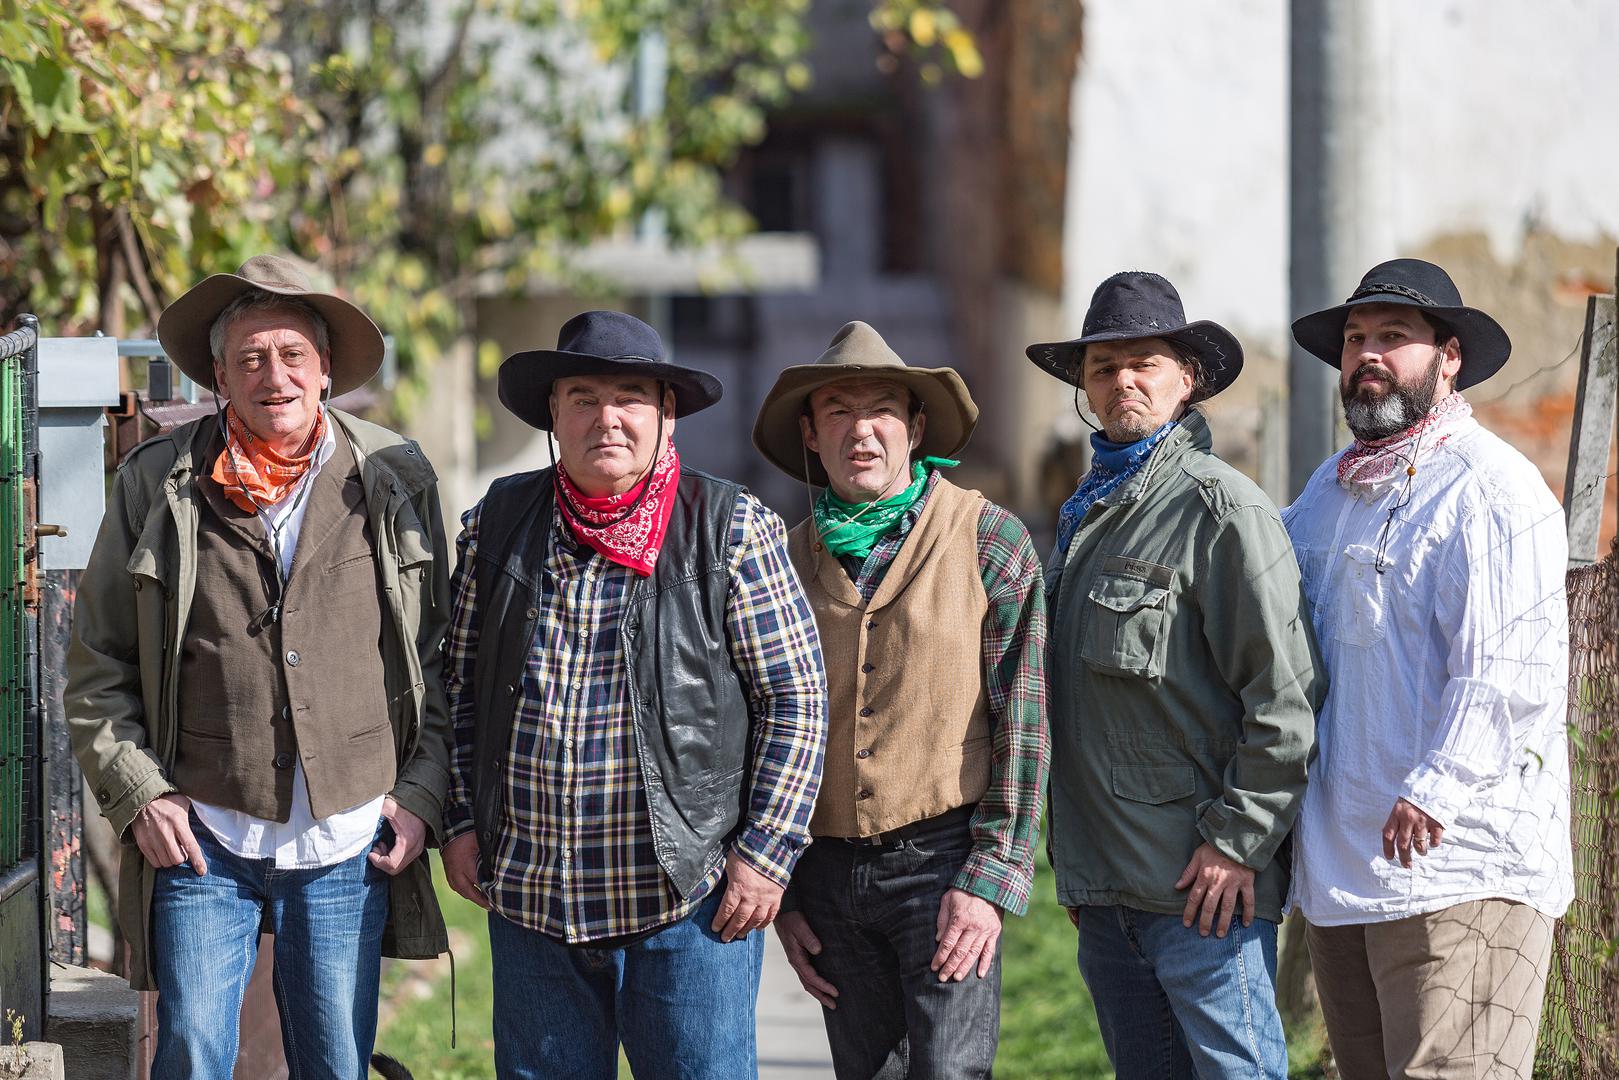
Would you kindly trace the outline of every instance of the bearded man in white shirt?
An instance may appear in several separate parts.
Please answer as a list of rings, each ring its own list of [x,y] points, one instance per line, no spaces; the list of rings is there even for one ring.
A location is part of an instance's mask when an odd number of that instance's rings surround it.
[[[1530,1076],[1555,920],[1572,899],[1566,713],[1567,654],[1565,526],[1559,505],[1530,461],[1475,421],[1461,391],[1498,372],[1511,350],[1506,332],[1484,312],[1465,306],[1446,271],[1430,263],[1402,258],[1372,268],[1345,304],[1299,318],[1292,327],[1300,346],[1341,370],[1340,390],[1354,444],[1325,461],[1285,515],[1331,683],[1318,725],[1319,748],[1297,828],[1292,902],[1308,919],[1308,939],[1332,1050],[1345,1078]]]

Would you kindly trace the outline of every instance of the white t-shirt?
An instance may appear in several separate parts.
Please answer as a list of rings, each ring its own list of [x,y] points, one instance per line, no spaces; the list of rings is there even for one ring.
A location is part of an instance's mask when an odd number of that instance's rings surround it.
[[[285,824],[193,800],[193,809],[223,847],[240,857],[256,859],[273,859],[277,869],[308,869],[334,865],[354,857],[366,850],[375,839],[385,796],[379,796],[360,805],[317,820],[312,814],[305,775],[300,762],[294,761],[290,819]],[[282,572],[289,575],[308,502],[307,494],[321,468],[335,450],[335,425],[328,414],[326,435],[307,474],[279,502],[258,512],[268,534],[280,527]]]

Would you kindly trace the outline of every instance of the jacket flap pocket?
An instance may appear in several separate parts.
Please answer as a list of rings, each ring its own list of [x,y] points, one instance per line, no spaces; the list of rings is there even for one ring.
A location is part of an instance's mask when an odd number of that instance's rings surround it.
[[[135,543],[126,564],[127,573],[136,576],[143,576],[167,584],[169,574],[164,555],[165,530],[169,527],[169,516],[165,514],[150,514],[141,534]]]
[[[432,562],[433,552],[426,529],[412,505],[407,502],[399,506],[394,522],[395,552],[400,566],[408,566]]]
[[[1124,799],[1155,805],[1174,801],[1192,796],[1196,789],[1195,773],[1191,765],[1127,765],[1111,767],[1113,793]]]
[[[1169,594],[1168,588],[1155,585],[1138,577],[1113,574],[1104,571],[1093,581],[1089,595],[1092,601],[1108,609],[1122,613],[1163,606]]]

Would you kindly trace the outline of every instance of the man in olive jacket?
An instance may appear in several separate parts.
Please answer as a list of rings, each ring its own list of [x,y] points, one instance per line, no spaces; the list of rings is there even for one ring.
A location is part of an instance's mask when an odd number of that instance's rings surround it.
[[[1237,339],[1213,322],[1187,323],[1173,285],[1157,275],[1131,272],[1101,283],[1077,340],[1030,346],[1028,355],[1042,369],[1083,389],[1103,429],[1093,436],[1094,464],[1064,507],[1046,581],[1051,618],[1051,846],[1059,896],[1079,930],[1079,963],[1095,1002],[1105,1043],[1120,1078],[1287,1076],[1286,1049],[1274,995],[1276,933],[1288,884],[1284,843],[1298,811],[1314,741],[1313,706],[1319,694],[1313,639],[1301,602],[1299,572],[1276,510],[1256,486],[1213,454],[1207,418],[1192,406],[1233,383],[1243,359]]]
[[[328,407],[324,398],[362,385],[381,365],[382,335],[358,307],[313,289],[296,263],[259,255],[235,273],[210,276],[164,311],[158,331],[168,355],[195,381],[229,398],[220,415],[189,423],[137,447],[120,470],[77,598],[64,701],[73,745],[94,797],[122,843],[118,915],[131,947],[132,985],[159,991],[155,1077],[232,1075],[240,1005],[262,925],[272,929],[286,1053],[294,1075],[359,1076],[366,1071],[375,1031],[380,954],[430,958],[446,949],[446,936],[421,850],[440,820],[449,758],[440,648],[448,621],[448,579],[434,473],[414,442]]]

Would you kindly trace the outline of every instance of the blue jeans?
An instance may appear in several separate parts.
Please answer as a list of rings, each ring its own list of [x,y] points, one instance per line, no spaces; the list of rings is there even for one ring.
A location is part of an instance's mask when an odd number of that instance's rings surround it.
[[[637,1080],[739,1080],[756,1077],[755,1012],[764,944],[761,930],[726,944],[710,928],[723,894],[723,881],[691,916],[636,944],[611,950],[569,945],[491,913],[488,918],[492,959],[493,1023],[496,1075],[504,1080],[615,1080],[620,1042]]]
[[[1118,906],[1087,906],[1079,909],[1079,967],[1093,997],[1103,1039],[1119,1080],[1254,1078],[1286,1080],[1287,1066],[1285,1038],[1275,1000],[1276,924],[1258,918],[1246,929],[1235,916],[1226,937],[1201,936],[1196,927],[1183,927],[1181,917]]]
[[[263,916],[274,934],[274,986],[291,1080],[366,1077],[375,1035],[382,935],[389,909],[388,876],[368,863],[367,852],[327,868],[278,870],[269,859],[244,859],[227,852],[193,813],[190,824],[207,862],[208,874],[198,877],[188,864],[158,870],[152,901],[152,955],[157,988],[157,1045],[151,1073],[153,1080],[231,1080],[237,1051],[241,1002],[255,961]]]
[[[965,1080],[990,1077],[998,1043],[1001,969],[999,948],[987,976],[979,978],[976,965],[964,980],[941,983],[930,965],[937,948],[937,922],[942,899],[972,851],[972,839],[965,815],[946,823],[921,823],[912,835],[883,845],[858,845],[836,839],[820,839],[809,846],[795,868],[793,899],[823,947],[813,961],[817,972],[839,990],[837,1009],[822,1009],[836,1074],[842,1080]]]

